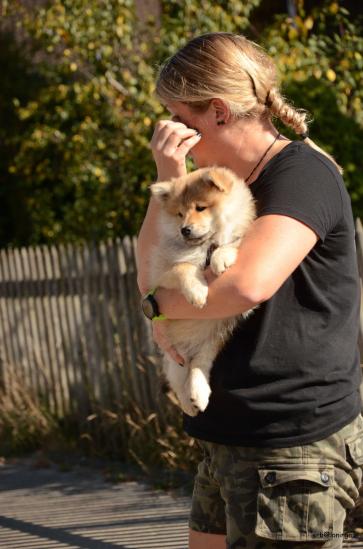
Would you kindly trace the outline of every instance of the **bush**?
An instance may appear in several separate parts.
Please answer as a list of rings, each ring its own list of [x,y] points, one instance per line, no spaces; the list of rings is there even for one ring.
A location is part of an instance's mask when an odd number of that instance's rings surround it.
[[[255,29],[249,22],[261,0],[235,2],[226,0],[214,4],[201,0],[184,3],[174,0],[161,2],[161,25],[151,17],[144,23],[137,18],[132,0],[89,1],[87,8],[70,0],[54,0],[36,10],[28,8],[21,1],[13,2],[4,14],[2,35],[3,83],[0,99],[0,116],[3,122],[0,169],[2,173],[0,244],[26,245],[30,244],[104,239],[138,232],[149,197],[148,186],[156,177],[156,169],[148,146],[157,119],[168,115],[153,96],[155,74],[159,64],[193,36],[205,32],[222,30],[243,33],[256,40]],[[310,131],[313,138],[335,156],[345,169],[347,187],[351,194],[355,215],[362,215],[363,171],[359,152],[363,123],[362,96],[362,65],[363,48],[359,22],[353,22],[347,11],[336,2],[329,1],[307,12],[301,0],[296,18],[279,15],[258,39],[277,60],[285,93],[295,101],[296,106],[308,108],[315,118]]]
[[[264,33],[263,42],[268,52],[276,58],[285,94],[296,106],[308,109],[314,118],[309,131],[312,139],[334,156],[338,162],[344,169],[344,178],[351,197],[354,214],[359,217],[363,216],[363,161],[360,152],[363,134],[363,41],[361,20],[353,22],[348,11],[336,2],[326,1],[323,7],[317,5],[308,13],[304,8],[304,2],[299,1],[297,16],[292,19],[285,16],[278,16],[273,26]]]

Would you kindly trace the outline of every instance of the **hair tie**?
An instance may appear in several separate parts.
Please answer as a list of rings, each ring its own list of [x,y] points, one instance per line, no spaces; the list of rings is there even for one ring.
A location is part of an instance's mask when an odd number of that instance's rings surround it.
[[[305,133],[301,133],[300,135],[302,139],[303,140],[304,140],[309,137],[309,136],[308,132],[303,132]]]

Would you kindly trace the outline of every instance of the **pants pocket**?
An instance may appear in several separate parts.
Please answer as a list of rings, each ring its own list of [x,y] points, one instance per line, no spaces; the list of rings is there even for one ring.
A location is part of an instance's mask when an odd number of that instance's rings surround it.
[[[270,467],[260,467],[258,471],[260,484],[257,499],[257,516],[255,532],[258,536],[274,540],[309,541],[317,540],[323,532],[326,537],[333,532],[334,484],[334,465],[281,465],[277,464]]]
[[[346,453],[348,463],[352,466],[351,477],[354,482],[356,488],[356,492],[352,499],[357,499],[359,496],[359,489],[361,485],[362,481],[363,473],[363,431],[345,439]]]
[[[359,467],[363,467],[363,431],[359,433],[347,438],[345,441],[346,446],[348,449],[348,458],[350,457],[354,465]]]

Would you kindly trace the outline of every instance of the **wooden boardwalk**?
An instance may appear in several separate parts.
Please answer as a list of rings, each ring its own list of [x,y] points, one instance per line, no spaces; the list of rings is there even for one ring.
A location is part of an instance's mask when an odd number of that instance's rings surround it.
[[[187,549],[187,521],[191,498],[182,496],[173,497],[169,494],[154,490],[141,482],[129,482],[114,484],[105,481],[100,471],[79,466],[70,472],[61,472],[56,466],[40,469],[34,468],[32,460],[21,460],[12,463],[8,463],[0,467],[0,549],[7,549]],[[354,549],[363,549],[363,542],[346,542],[344,547]]]
[[[113,484],[105,481],[99,471],[94,471],[80,467],[70,472],[61,472],[55,467],[44,469],[34,469],[29,461],[22,460],[14,464],[6,464],[0,468],[0,549],[7,549],[162,549],[187,549],[187,521],[190,498],[178,496],[176,499],[169,494],[151,489],[147,485],[137,482]]]

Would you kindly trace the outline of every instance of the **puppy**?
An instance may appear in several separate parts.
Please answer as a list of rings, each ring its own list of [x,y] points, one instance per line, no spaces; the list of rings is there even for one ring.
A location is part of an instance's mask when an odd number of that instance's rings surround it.
[[[180,291],[189,303],[201,309],[206,303],[209,289],[202,271],[209,265],[215,274],[220,275],[235,262],[241,240],[256,215],[254,201],[249,187],[228,168],[213,167],[199,169],[184,176],[152,184],[150,188],[152,194],[161,205],[158,229],[160,239],[151,254],[149,288],[159,286]],[[166,354],[163,360],[163,369],[171,388],[179,399],[183,411],[192,417],[206,409],[211,391],[209,384],[209,376],[214,359],[242,316],[246,317],[253,309],[243,314],[225,319],[191,320],[164,320],[170,342],[185,359],[184,367],[179,366]]]

